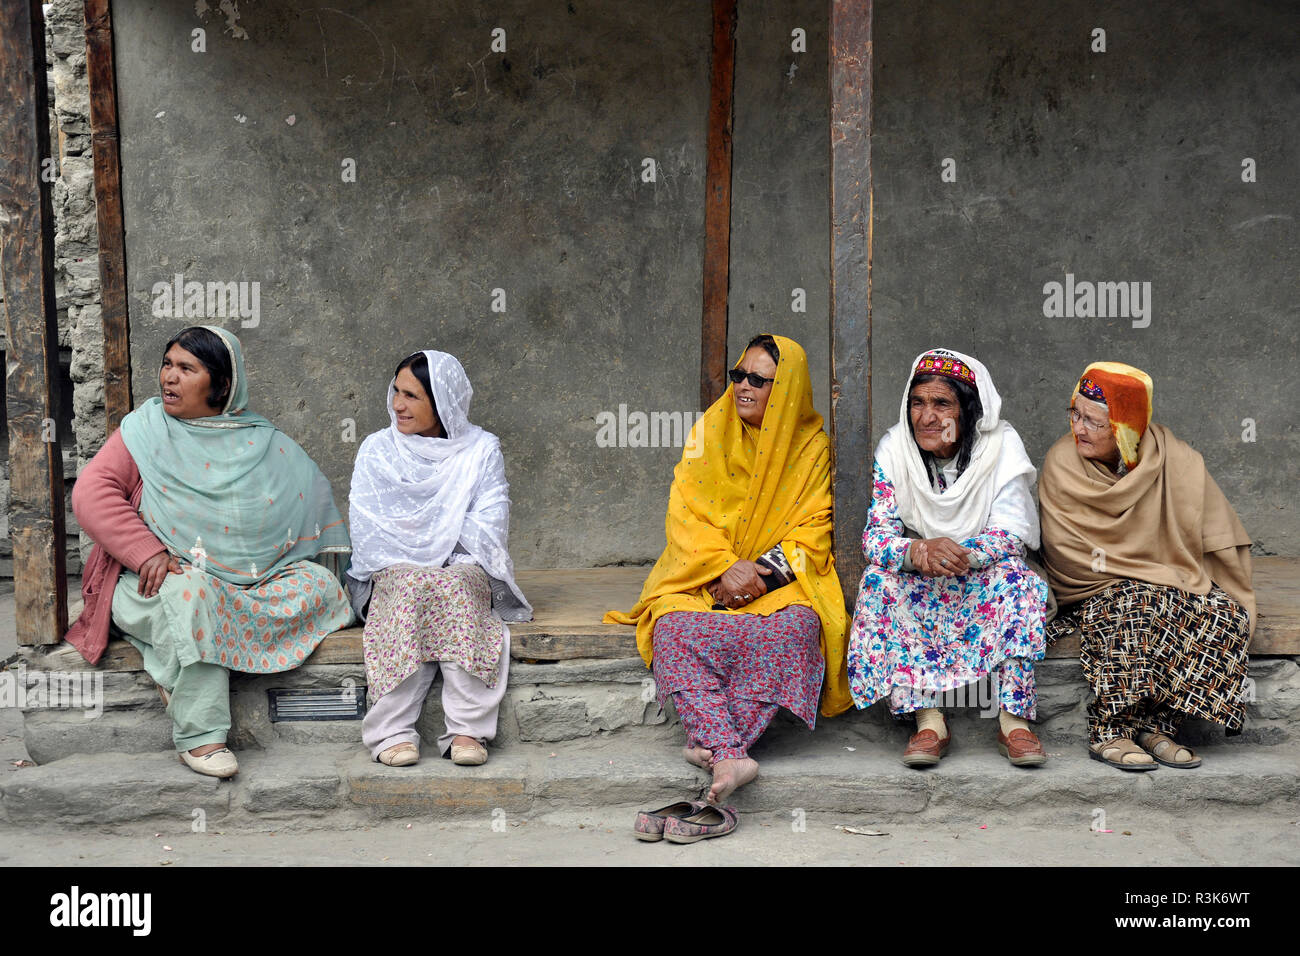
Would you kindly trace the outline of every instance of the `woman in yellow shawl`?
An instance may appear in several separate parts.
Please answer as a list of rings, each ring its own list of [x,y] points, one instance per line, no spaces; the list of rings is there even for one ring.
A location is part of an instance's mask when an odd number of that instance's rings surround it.
[[[821,415],[814,410],[805,350],[788,337],[758,335],[729,374],[733,383],[697,423],[674,474],[665,524],[667,544],[630,613],[608,612],[605,621],[636,625],[639,652],[653,670],[660,704],[671,698],[687,735],[686,758],[713,773],[709,801],[717,803],[757,775],[758,765],[747,753],[782,705],[813,728],[822,691],[821,714],[831,717],[851,706],[845,672],[845,603],[833,562],[830,450]]]
[[[1053,636],[1078,624],[1081,630],[1081,664],[1096,697],[1088,707],[1090,756],[1123,771],[1150,771],[1161,765],[1182,769],[1198,767],[1202,759],[1172,738],[1187,714],[1227,725],[1229,735],[1238,733],[1244,718],[1247,645],[1255,621],[1248,534],[1197,452],[1165,427],[1151,422],[1153,381],[1141,370],[1121,363],[1101,362],[1089,365],[1073,391],[1070,408],[1071,433],[1055,442],[1045,459],[1039,487],[1044,561],[1063,616],[1052,625]]]

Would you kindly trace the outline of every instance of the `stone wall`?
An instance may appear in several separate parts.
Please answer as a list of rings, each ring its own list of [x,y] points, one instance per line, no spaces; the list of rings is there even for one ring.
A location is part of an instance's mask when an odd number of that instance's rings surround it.
[[[59,419],[62,430],[72,427],[72,436],[61,435],[65,478],[69,494],[77,471],[91,458],[104,441],[102,334],[99,294],[96,215],[91,147],[83,10],[79,0],[57,0],[46,6],[47,83],[50,112],[50,141],[57,171],[53,194],[55,229],[55,285],[61,359],[60,372],[71,376],[72,409],[61,408]],[[0,577],[13,577],[12,548],[8,533],[9,472],[7,459],[0,463]],[[65,500],[67,518],[69,575],[78,575],[90,543],[82,541],[69,501]],[[70,369],[64,370],[70,349]]]

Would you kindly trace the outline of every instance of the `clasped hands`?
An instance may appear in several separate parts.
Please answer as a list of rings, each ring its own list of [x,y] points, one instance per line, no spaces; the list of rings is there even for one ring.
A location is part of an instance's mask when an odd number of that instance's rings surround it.
[[[970,550],[945,537],[912,540],[909,547],[909,557],[917,572],[929,576],[946,576],[963,575],[969,572],[971,568],[969,560]]]
[[[762,578],[771,574],[771,569],[751,561],[739,560],[717,579],[705,586],[716,603],[730,609],[742,607],[765,594],[768,588]]]

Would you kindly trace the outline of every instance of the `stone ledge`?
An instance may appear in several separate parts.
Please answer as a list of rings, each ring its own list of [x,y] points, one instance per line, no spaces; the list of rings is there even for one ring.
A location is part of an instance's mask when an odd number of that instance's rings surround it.
[[[120,825],[150,821],[188,829],[200,809],[208,827],[245,828],[289,821],[296,826],[365,826],[379,819],[419,816],[431,819],[529,817],[588,809],[626,808],[627,813],[702,794],[709,775],[682,760],[679,744],[647,739],[594,739],[564,744],[494,747],[487,766],[458,768],[429,750],[416,767],[387,768],[354,747],[320,746],[240,754],[241,773],[229,782],[194,775],[169,755],[109,754],[76,757],[0,775],[0,819],[9,825]],[[991,734],[957,738],[940,766],[924,771],[905,769],[897,758],[902,746],[867,744],[844,732],[810,741],[774,727],[772,740],[754,748],[761,767],[759,778],[731,798],[740,811],[797,818],[800,813],[866,814],[882,823],[913,821],[1088,825],[1099,808],[1116,829],[1127,819],[1152,814],[1207,821],[1240,808],[1292,822],[1300,812],[1300,748],[1242,748],[1220,745],[1203,748],[1204,767],[1190,772],[1163,768],[1146,774],[1125,774],[1090,760],[1081,742],[1050,751],[1046,767],[1014,769],[997,753]]]

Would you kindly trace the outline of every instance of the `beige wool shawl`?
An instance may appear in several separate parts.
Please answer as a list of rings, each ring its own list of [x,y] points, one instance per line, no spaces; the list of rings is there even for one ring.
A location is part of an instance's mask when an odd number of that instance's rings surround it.
[[[1047,452],[1039,482],[1043,558],[1054,593],[1062,606],[1099,594],[1117,579],[1130,578],[1204,595],[1215,583],[1249,612],[1252,632],[1256,622],[1256,605],[1252,581],[1249,535],[1225,496],[1205,467],[1202,456],[1163,425],[1152,423],[1139,444],[1139,464],[1124,476],[1116,476],[1100,463],[1080,456],[1072,435],[1063,436]]]

